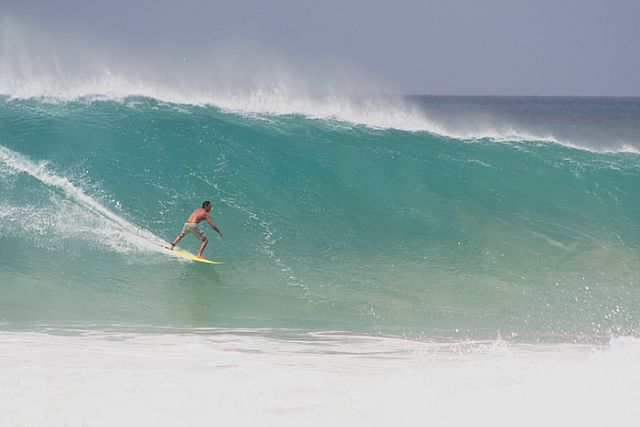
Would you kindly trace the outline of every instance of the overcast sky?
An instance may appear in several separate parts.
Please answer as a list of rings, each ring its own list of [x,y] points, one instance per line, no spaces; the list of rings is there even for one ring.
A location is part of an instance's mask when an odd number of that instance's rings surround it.
[[[535,1],[515,0],[399,0],[395,1],[335,0],[310,1],[298,0],[208,0],[117,0],[101,1],[79,0],[0,0],[0,13],[19,19],[41,31],[84,39],[90,45],[94,43],[142,55],[147,51],[174,56],[196,56],[215,46],[243,43],[275,52],[292,65],[302,67],[325,62],[345,65],[393,85],[400,91],[413,94],[576,95],[640,96],[640,0],[539,0]]]

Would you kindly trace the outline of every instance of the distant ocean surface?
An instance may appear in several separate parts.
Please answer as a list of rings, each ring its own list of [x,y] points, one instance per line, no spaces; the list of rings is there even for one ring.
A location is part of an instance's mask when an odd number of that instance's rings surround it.
[[[419,96],[333,99],[314,102],[232,98],[203,100],[134,92],[116,95],[22,96],[7,92],[0,100],[0,424],[107,425],[125,421],[157,425],[206,425],[216,421],[239,425],[465,425],[493,421],[493,425],[633,425],[640,415],[640,224],[640,98],[450,97]],[[212,217],[225,236],[222,240],[206,225],[201,225],[211,240],[204,256],[226,262],[220,266],[198,265],[167,256],[160,246],[176,237],[189,213],[207,199],[213,202]],[[180,245],[195,252],[199,243],[188,235]]]

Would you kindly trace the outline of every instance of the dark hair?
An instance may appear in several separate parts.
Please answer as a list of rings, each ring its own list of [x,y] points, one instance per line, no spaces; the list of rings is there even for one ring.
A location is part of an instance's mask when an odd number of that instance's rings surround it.
[[[206,206],[210,206],[211,204],[211,202],[207,200],[208,201],[204,201],[202,204],[202,206],[203,210]]]

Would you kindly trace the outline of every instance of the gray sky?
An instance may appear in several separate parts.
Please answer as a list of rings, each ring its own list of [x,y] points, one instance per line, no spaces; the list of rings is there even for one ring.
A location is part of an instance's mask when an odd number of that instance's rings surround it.
[[[401,92],[414,94],[581,95],[640,96],[640,0],[583,1],[565,0],[510,1],[488,0],[400,0],[396,1],[334,0],[313,1],[275,0],[270,1],[248,0],[211,1],[199,0],[118,0],[100,1],[78,0],[0,0],[0,13],[20,19],[38,30],[83,40],[87,45],[100,44],[140,57],[149,52],[158,55],[194,57],[205,53],[213,46],[246,44],[276,52],[290,64],[303,67],[325,62],[344,65],[391,84]]]

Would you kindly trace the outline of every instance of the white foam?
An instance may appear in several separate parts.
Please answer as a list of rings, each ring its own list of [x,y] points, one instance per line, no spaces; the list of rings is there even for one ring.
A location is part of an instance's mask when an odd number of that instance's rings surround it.
[[[319,96],[311,95],[289,87],[281,81],[267,81],[249,89],[225,88],[174,88],[170,85],[155,83],[149,79],[143,81],[105,69],[95,76],[63,85],[57,79],[45,77],[10,88],[0,86],[0,92],[14,99],[41,99],[47,102],[68,102],[80,100],[109,100],[122,101],[129,97],[146,97],[179,105],[212,106],[234,113],[245,115],[301,115],[312,119],[333,120],[376,129],[392,129],[414,132],[426,132],[445,137],[469,141],[487,139],[498,142],[536,141],[560,144],[570,148],[590,151],[639,153],[634,147],[627,145],[619,149],[595,149],[560,140],[552,135],[540,135],[510,127],[502,128],[476,128],[467,130],[452,128],[430,118],[418,107],[400,96],[359,95],[339,95],[333,92]]]
[[[45,207],[40,206],[36,209],[32,206],[25,206],[21,208],[13,206],[4,206],[9,211],[21,211],[11,215],[10,219],[23,222],[25,227],[38,226],[44,224],[44,228],[40,230],[40,234],[44,233],[48,225],[55,224],[64,235],[89,236],[93,239],[97,238],[100,242],[119,252],[128,252],[132,250],[160,251],[164,241],[152,233],[138,227],[106,208],[65,177],[59,176],[49,171],[45,162],[37,163],[20,154],[0,145],[0,164],[11,173],[25,173],[48,187],[62,192],[67,200],[72,201],[72,204],[57,205],[51,211],[47,211]],[[89,222],[83,220],[91,213],[91,218]]]
[[[540,345],[496,343],[424,343],[390,338],[321,334],[301,334],[285,339],[259,331],[211,330],[194,334],[121,332],[52,335],[33,332],[0,332],[0,425],[232,425],[324,426],[328,425],[373,426],[463,425],[522,426],[557,425],[599,426],[604,425],[635,426],[640,415],[640,370],[636,369],[640,351],[640,340],[633,338],[616,338],[608,346]]]

